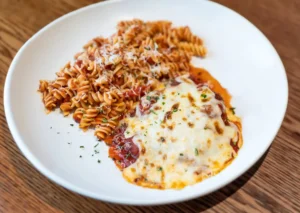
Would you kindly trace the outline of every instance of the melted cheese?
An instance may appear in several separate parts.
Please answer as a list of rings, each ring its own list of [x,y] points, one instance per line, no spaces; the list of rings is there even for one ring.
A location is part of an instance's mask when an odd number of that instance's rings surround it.
[[[123,176],[130,182],[147,187],[164,189],[165,188],[183,188],[184,186],[194,184],[204,179],[217,173],[225,167],[232,159],[236,154],[230,144],[231,140],[237,142],[239,139],[238,128],[232,123],[226,127],[221,117],[222,112],[219,104],[225,107],[222,101],[217,100],[214,93],[206,85],[199,88],[185,75],[176,79],[180,84],[176,86],[167,85],[163,92],[152,92],[141,99],[141,106],[145,107],[150,104],[149,97],[158,97],[157,102],[151,106],[148,113],[142,114],[139,108],[136,109],[136,116],[125,118],[124,121],[128,126],[125,133],[126,138],[133,137],[133,142],[139,147],[140,155],[136,162],[123,170]]]

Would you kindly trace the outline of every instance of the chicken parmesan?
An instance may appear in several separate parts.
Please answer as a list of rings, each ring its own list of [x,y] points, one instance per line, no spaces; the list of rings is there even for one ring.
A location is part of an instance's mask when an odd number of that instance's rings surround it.
[[[235,157],[242,144],[239,120],[230,109],[227,108],[221,95],[217,94],[210,88],[214,87],[208,83],[196,84],[189,75],[183,75],[165,84],[160,89],[150,92],[142,98],[134,113],[125,117],[121,122],[121,126],[114,137],[110,152],[116,163],[122,170],[124,178],[128,181],[135,184],[146,187],[162,189],[166,189],[170,188],[179,189],[196,183],[206,178],[218,173],[228,165]]]

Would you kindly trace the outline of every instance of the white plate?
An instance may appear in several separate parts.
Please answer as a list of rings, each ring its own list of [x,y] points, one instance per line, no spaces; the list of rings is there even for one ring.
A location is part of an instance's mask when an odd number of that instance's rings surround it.
[[[66,15],[51,23],[36,34],[21,48],[11,64],[6,81],[4,95],[4,102],[6,115],[9,127],[16,142],[23,153],[38,170],[53,181],[71,190],[87,196],[106,201],[127,204],[143,205],[162,204],[181,201],[205,195],[220,188],[234,180],[252,166],[262,155],[270,145],[280,127],[287,106],[288,94],[287,79],[283,65],[274,48],[261,32],[245,19],[236,13],[220,5],[208,1],[194,0],[185,1],[179,0],[161,0],[152,1],[130,0],[125,1],[115,0],[89,6]],[[121,173],[108,157],[107,148],[103,143],[95,148],[101,152],[92,156],[94,146],[97,142],[92,131],[85,133],[79,130],[77,124],[73,127],[69,125],[74,122],[71,117],[65,118],[57,111],[46,116],[38,89],[39,79],[54,79],[56,72],[79,51],[88,40],[99,35],[107,36],[113,33],[117,22],[122,19],[140,18],[146,20],[154,20],[163,19],[173,21],[175,25],[189,25],[196,34],[203,38],[209,52],[206,60],[195,60],[194,63],[207,69],[229,90],[233,97],[233,104],[236,108],[236,113],[242,117],[244,144],[237,157],[230,166],[216,176],[195,185],[187,187],[182,190],[159,190],[143,188],[127,183],[122,177]],[[84,150],[78,147],[85,145]],[[101,163],[96,163],[99,158]]]

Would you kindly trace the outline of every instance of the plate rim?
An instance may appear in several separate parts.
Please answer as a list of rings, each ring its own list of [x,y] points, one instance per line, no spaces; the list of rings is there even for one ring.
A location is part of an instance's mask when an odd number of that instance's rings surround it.
[[[191,195],[184,195],[177,198],[169,198],[161,201],[161,200],[150,199],[136,201],[132,199],[121,198],[117,198],[110,196],[97,194],[89,191],[70,183],[64,179],[47,169],[31,152],[28,148],[25,142],[23,142],[19,133],[15,127],[15,121],[12,115],[10,99],[10,89],[12,82],[12,75],[19,60],[23,52],[38,36],[51,27],[67,18],[94,7],[121,2],[127,0],[111,0],[109,1],[99,2],[78,9],[68,13],[56,19],[48,24],[38,31],[22,45],[13,59],[9,67],[6,77],[4,87],[3,97],[5,116],[12,136],[20,151],[35,168],[38,171],[53,182],[73,192],[95,199],[117,204],[136,205],[142,205],[146,206],[151,205],[161,205],[185,201],[199,197],[202,197],[222,188],[238,178],[251,168],[263,155],[268,149],[274,140],[279,131],[285,116],[287,110],[289,91],[287,74],[283,63],[276,49],[265,35],[254,24],[237,12],[225,6],[215,2],[209,1],[204,1],[208,4],[213,4],[232,13],[233,13],[243,19],[251,25],[270,46],[273,50],[276,58],[277,57],[280,67],[279,69],[283,71],[284,77],[282,80],[286,90],[284,105],[284,110],[280,116],[279,121],[280,121],[277,125],[277,129],[269,142],[266,142],[266,146],[260,150],[255,159],[246,166],[239,170],[232,178],[227,180],[207,191],[203,193],[194,193]]]

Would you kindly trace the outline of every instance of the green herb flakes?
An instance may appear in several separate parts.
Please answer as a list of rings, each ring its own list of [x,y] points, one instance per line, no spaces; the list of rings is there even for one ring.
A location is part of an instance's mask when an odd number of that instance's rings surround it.
[[[164,169],[162,167],[158,167],[157,170],[158,171],[162,171]]]
[[[153,110],[150,110],[150,112],[156,115],[158,114]]]
[[[237,109],[233,107],[229,109],[231,110],[233,115],[235,115],[235,109]]]
[[[201,94],[201,97],[205,99],[206,97],[207,99],[207,95],[205,94]]]

